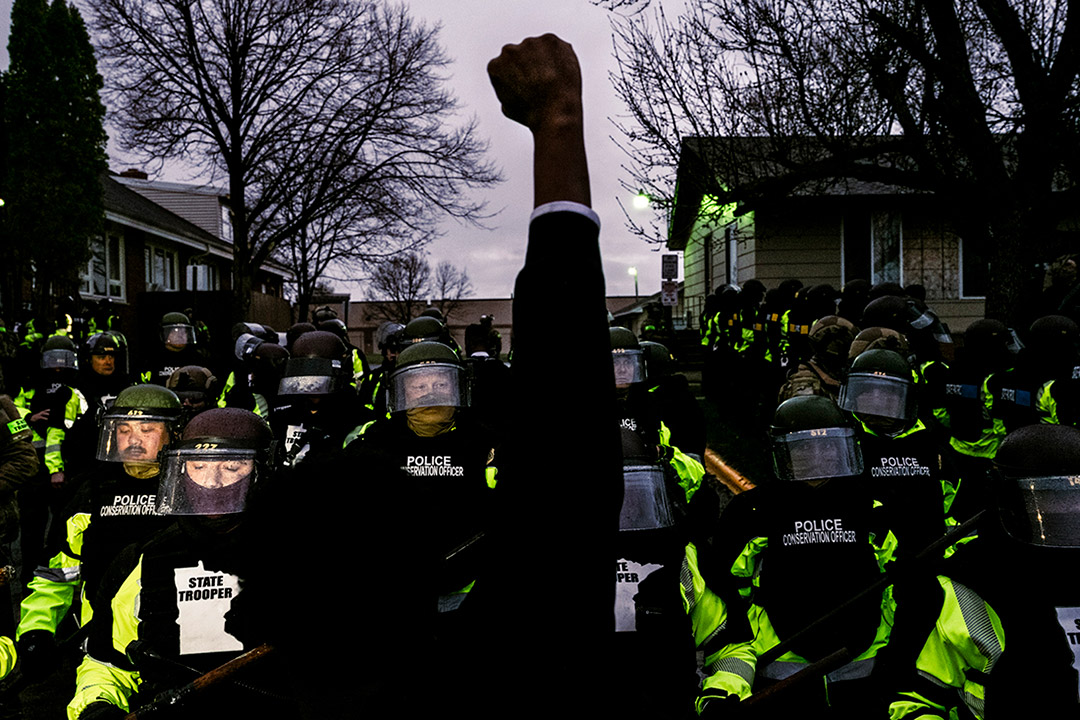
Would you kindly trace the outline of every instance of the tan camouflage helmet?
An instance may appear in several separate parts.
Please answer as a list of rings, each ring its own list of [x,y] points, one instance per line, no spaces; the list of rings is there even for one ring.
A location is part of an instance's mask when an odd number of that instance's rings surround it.
[[[909,345],[904,335],[894,330],[882,327],[873,327],[860,331],[852,342],[847,357],[852,360],[867,350],[880,349],[892,350],[905,357],[910,354]]]

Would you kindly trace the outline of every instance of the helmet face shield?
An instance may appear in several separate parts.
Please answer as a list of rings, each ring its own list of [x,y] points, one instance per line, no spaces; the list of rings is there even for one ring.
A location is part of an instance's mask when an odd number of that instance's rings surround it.
[[[161,326],[160,340],[167,345],[180,347],[190,345],[196,342],[195,332],[193,326],[188,324],[167,324]]]
[[[853,428],[835,427],[792,432],[773,438],[772,450],[774,470],[780,480],[800,481],[815,480],[861,475],[864,468],[860,447]]]
[[[102,421],[96,458],[103,461],[153,464],[157,463],[160,452],[169,442],[177,418],[135,410],[128,410],[122,415],[107,414]]]
[[[398,412],[416,408],[433,407],[466,407],[464,370],[460,366],[450,363],[440,363],[436,362],[412,365],[396,370],[390,377],[387,409],[391,412]]]
[[[78,369],[78,362],[76,353],[70,350],[62,349],[44,350],[41,362],[41,367],[47,369]]]
[[[1052,477],[1010,478],[1005,480],[1007,492],[1014,496],[1008,504],[1012,512],[1002,512],[1002,522],[1006,531],[1013,539],[1027,544],[1046,547],[1075,548],[1080,547],[1080,476],[1056,476]]]
[[[623,386],[644,382],[646,378],[645,367],[645,358],[642,350],[632,349],[619,349],[612,351],[612,356],[614,368],[616,386]]]
[[[839,405],[842,409],[860,416],[872,416],[894,420],[909,421],[915,417],[915,395],[911,381],[886,375],[859,373],[852,373],[841,389]]]
[[[343,366],[340,360],[304,357],[306,358],[290,358],[286,363],[285,374],[279,383],[278,394],[282,396],[299,395],[331,395],[336,393],[343,384]]]
[[[663,468],[657,465],[627,465],[623,467],[624,492],[619,521],[619,531],[657,530],[672,527],[675,523],[673,510],[667,494]]]
[[[240,513],[245,509],[247,494],[257,475],[257,450],[215,447],[217,442],[196,442],[185,448],[179,448],[166,453],[159,483],[157,506],[159,513],[173,515],[222,515]]]

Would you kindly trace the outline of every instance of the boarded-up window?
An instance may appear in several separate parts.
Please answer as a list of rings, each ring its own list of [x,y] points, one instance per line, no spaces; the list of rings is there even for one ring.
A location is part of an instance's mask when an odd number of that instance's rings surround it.
[[[843,219],[842,240],[843,247],[842,251],[843,265],[842,282],[846,283],[855,279],[869,280],[871,276],[870,260],[871,256],[870,225],[869,212],[858,210],[846,212]]]
[[[873,274],[871,280],[874,284],[886,282],[902,284],[901,269],[901,224],[899,212],[886,211],[871,213],[872,268]]]

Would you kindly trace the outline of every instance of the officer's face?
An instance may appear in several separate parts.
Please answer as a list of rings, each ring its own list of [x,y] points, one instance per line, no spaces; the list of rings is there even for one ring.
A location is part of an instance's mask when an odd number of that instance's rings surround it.
[[[190,341],[189,332],[185,326],[174,326],[169,329],[166,335],[165,344],[166,348],[172,350],[179,350],[184,348]]]
[[[245,479],[251,475],[254,467],[254,461],[247,459],[231,459],[218,461],[200,460],[190,460],[186,462],[186,473],[191,480],[202,487],[209,489],[218,489],[230,486]]]
[[[104,376],[109,376],[113,374],[115,370],[115,358],[111,355],[91,355],[91,366],[93,371],[97,374]]]
[[[125,421],[118,424],[116,430],[118,456],[124,461],[155,462],[159,452],[166,443],[167,439],[165,424],[159,421]]]
[[[453,381],[452,371],[444,369],[432,369],[405,373],[403,378],[406,406],[410,408],[419,407],[453,405],[456,385]]]

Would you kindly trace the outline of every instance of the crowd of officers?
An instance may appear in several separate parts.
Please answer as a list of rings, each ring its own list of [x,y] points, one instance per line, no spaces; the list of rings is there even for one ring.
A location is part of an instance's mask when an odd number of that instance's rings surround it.
[[[851,282],[839,294],[826,286],[726,286],[710,297],[702,322],[705,396],[746,435],[761,426],[774,472],[733,497],[711,475],[705,415],[667,347],[604,325],[598,218],[589,207],[577,59],[569,45],[550,35],[506,47],[488,70],[505,114],[534,133],[536,198],[525,265],[516,283],[511,371],[489,320],[470,326],[461,349],[436,313],[379,328],[380,365],[372,368],[326,309],[283,333],[249,322],[233,328],[234,354],[224,363],[200,354],[199,327],[183,312],[163,315],[157,352],[133,364],[123,335],[107,321],[86,338],[28,332],[16,361],[2,368],[9,397],[0,398],[0,511],[19,602],[19,617],[0,615],[0,671],[33,680],[58,672],[58,656],[79,654],[67,717],[89,720],[125,717],[352,717],[366,712],[473,717],[541,709],[543,715],[601,708],[621,717],[1003,718],[1020,716],[1077,717],[1080,586],[1068,580],[1080,552],[1080,330],[1068,316],[1048,314],[1018,333],[987,318],[954,339],[917,291]],[[575,304],[583,311],[576,356],[558,360],[543,327]],[[563,540],[593,538],[602,554]],[[581,259],[566,267],[567,247]]]
[[[494,436],[473,429],[493,419],[505,394],[509,368],[499,359],[503,342],[489,315],[465,329],[465,349],[458,346],[437,309],[404,324],[386,322],[377,331],[382,362],[373,369],[362,351],[348,343],[345,326],[329,307],[282,333],[264,325],[243,322],[233,327],[233,357],[219,360],[201,351],[198,328],[183,312],[167,312],[160,320],[159,345],[142,364],[131,363],[124,334],[113,328],[80,339],[64,329],[48,337],[28,327],[5,370],[6,395],[0,396],[0,419],[5,427],[1,461],[7,581],[19,613],[0,612],[0,674],[7,676],[17,665],[23,678],[36,682],[59,670],[62,652],[85,648],[68,714],[71,718],[116,718],[191,679],[192,669],[208,670],[240,651],[259,645],[256,622],[224,618],[239,592],[239,579],[256,575],[244,517],[253,481],[316,459],[340,455],[347,445],[361,455],[355,467],[376,466],[388,453],[397,466],[426,479],[443,497],[448,526],[434,529],[436,537],[471,538],[482,530],[479,518],[495,481]],[[457,561],[439,607],[456,608],[472,581]],[[434,438],[422,452],[408,438]],[[457,414],[466,405],[473,411],[467,419]],[[264,503],[276,502],[269,488]],[[240,618],[263,612],[249,609]]]
[[[764,425],[775,477],[750,478],[757,487],[732,497],[705,470],[705,416],[668,348],[615,325],[609,331],[623,467],[614,599],[614,647],[621,675],[638,690],[637,715],[671,717],[758,711],[770,716],[811,712],[846,718],[1002,717],[1031,705],[1033,687],[1042,702],[1075,717],[1080,598],[1065,577],[1080,548],[1076,501],[1080,456],[1080,332],[1067,316],[1042,316],[1021,334],[991,319],[976,321],[957,343],[924,301],[890,285],[871,288],[853,310],[850,290],[793,287],[788,309],[780,312],[753,282],[714,295],[702,324],[705,392],[725,411]],[[274,573],[249,556],[248,492],[256,478],[314,468],[384,468],[423,488],[426,509],[415,518],[439,553],[429,584],[437,599],[436,637],[449,645],[467,642],[472,627],[467,600],[487,557],[484,541],[498,481],[499,422],[510,373],[490,317],[468,327],[461,349],[437,311],[378,329],[381,363],[372,368],[328,308],[283,333],[249,322],[234,327],[234,356],[222,364],[200,355],[197,329],[183,313],[169,312],[160,321],[160,351],[142,369],[130,367],[124,335],[112,329],[78,342],[64,333],[38,339],[39,367],[23,373],[14,398],[0,397],[6,432],[3,461],[5,534],[14,568],[11,586],[25,585],[17,621],[5,613],[0,670],[37,680],[57,671],[61,651],[83,647],[69,718],[123,717],[264,640],[265,607],[233,606],[243,580]],[[274,705],[261,691],[217,701],[217,708]],[[280,503],[268,481],[266,508]]]
[[[1080,597],[1066,570],[1080,560],[1080,419],[1076,405],[1080,382],[1080,328],[1067,314],[1046,314],[1017,331],[992,318],[975,321],[956,339],[927,304],[920,289],[853,281],[840,290],[788,281],[771,290],[751,279],[743,288],[725,285],[709,298],[700,328],[706,355],[704,391],[730,419],[767,428],[776,482],[754,477],[757,487],[733,498],[701,543],[689,543],[686,598],[706,670],[698,712],[749,701],[779,716],[817,706],[836,717],[1013,717],[1032,710],[1054,717],[1079,717]]]

